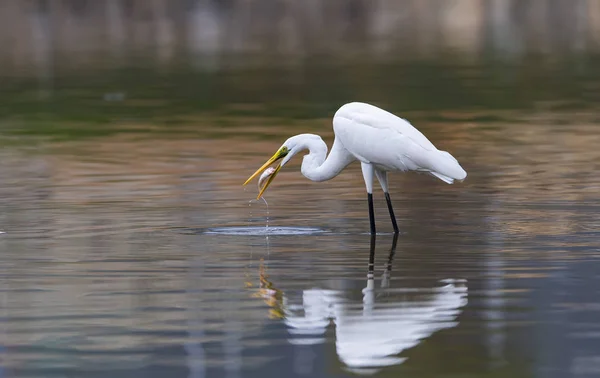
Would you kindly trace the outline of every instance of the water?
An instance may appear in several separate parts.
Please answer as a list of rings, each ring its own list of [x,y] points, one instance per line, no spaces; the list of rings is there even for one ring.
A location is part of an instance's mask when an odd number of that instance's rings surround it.
[[[533,76],[532,88],[524,88],[517,67],[453,65],[434,67],[414,64],[349,66],[340,72],[331,67],[308,67],[296,84],[268,69],[251,73],[217,74],[209,84],[220,96],[193,92],[186,83],[207,75],[175,71],[168,81],[141,69],[134,82],[120,82],[121,73],[111,71],[88,81],[79,77],[56,78],[51,97],[41,100],[31,94],[34,87],[26,81],[2,92],[0,171],[0,313],[0,376],[7,377],[301,377],[401,376],[424,377],[592,377],[600,374],[600,273],[600,149],[600,120],[597,106],[599,74],[592,64],[546,68],[523,65]],[[382,193],[375,192],[375,210],[379,235],[371,240],[364,184],[357,163],[330,182],[314,183],[301,177],[299,156],[286,165],[265,194],[266,201],[256,201],[257,187],[241,185],[292,134],[317,131],[331,147],[331,115],[342,102],[356,99],[378,103],[409,118],[441,149],[450,151],[470,174],[464,183],[448,185],[425,175],[410,174],[390,176],[391,195],[401,232],[395,241]],[[106,87],[127,97],[105,102]],[[172,97],[175,88],[186,88],[189,92]]]

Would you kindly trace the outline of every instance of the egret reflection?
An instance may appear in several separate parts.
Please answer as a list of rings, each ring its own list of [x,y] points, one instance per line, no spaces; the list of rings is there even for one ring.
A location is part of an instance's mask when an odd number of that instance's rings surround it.
[[[391,267],[397,244],[397,235],[395,235],[379,289],[375,289],[374,270],[374,261],[376,236],[372,235],[371,240],[369,264],[366,286],[362,291],[362,303],[349,299],[340,290],[311,289],[302,291],[302,298],[296,301],[283,295],[284,321],[288,327],[290,343],[298,345],[319,344],[325,342],[324,334],[332,321],[335,325],[335,343],[338,356],[348,369],[365,374],[374,373],[383,367],[400,364],[407,358],[397,356],[402,352],[413,347],[437,331],[456,326],[458,316],[467,302],[467,289],[465,280],[450,279],[441,281],[439,286],[431,288],[415,289],[390,288]]]

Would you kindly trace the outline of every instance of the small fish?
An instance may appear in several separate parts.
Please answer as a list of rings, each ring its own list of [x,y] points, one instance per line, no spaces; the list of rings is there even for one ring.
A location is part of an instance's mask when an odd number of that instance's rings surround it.
[[[258,181],[258,186],[259,190],[261,190],[263,186],[263,185],[270,176],[275,172],[275,168],[271,167],[269,167],[263,172]]]

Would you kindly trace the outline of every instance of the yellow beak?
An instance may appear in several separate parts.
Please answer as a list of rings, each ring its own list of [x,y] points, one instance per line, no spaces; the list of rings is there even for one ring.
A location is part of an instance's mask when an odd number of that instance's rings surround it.
[[[287,153],[283,153],[281,149],[280,149],[265,163],[253,174],[249,177],[243,185],[246,185],[256,177],[264,171],[273,163],[284,157]],[[268,178],[265,184],[261,189],[257,197],[257,201],[259,199],[273,180],[281,168],[280,163],[276,168],[274,173]]]

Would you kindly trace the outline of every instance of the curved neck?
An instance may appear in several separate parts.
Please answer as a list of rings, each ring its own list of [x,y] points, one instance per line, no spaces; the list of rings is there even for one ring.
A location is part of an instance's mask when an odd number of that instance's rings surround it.
[[[336,176],[350,163],[355,160],[342,145],[337,138],[335,139],[329,156],[327,156],[327,146],[323,140],[319,137],[310,139],[306,141],[304,147],[309,150],[308,154],[304,156],[301,168],[302,174],[309,179],[317,182],[329,180]]]

